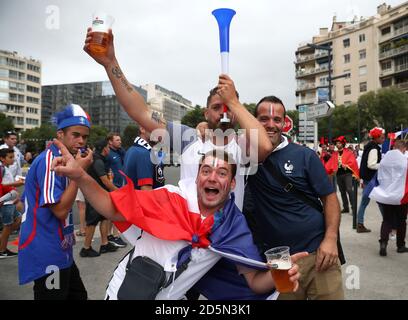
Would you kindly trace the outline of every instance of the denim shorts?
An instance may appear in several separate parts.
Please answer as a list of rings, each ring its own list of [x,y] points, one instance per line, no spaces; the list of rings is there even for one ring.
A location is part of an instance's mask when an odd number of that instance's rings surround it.
[[[8,204],[10,205],[4,205],[0,207],[0,216],[2,219],[3,226],[4,225],[10,225],[14,223],[17,218],[21,216],[21,213],[16,209],[16,205],[12,204]]]

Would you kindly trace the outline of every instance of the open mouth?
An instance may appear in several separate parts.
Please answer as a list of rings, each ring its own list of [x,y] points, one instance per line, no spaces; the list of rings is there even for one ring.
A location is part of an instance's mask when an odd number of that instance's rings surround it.
[[[204,190],[207,195],[211,196],[215,196],[219,194],[219,190],[217,188],[213,188],[207,187],[209,188],[205,188]]]

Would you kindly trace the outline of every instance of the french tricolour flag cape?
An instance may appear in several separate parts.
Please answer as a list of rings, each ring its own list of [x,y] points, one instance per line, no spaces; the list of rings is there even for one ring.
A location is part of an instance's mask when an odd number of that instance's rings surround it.
[[[408,158],[398,150],[391,150],[385,154],[381,161],[377,174],[370,183],[364,192],[372,199],[380,203],[392,205],[399,205],[408,203]]]
[[[150,191],[135,190],[132,181],[126,177],[127,185],[109,194],[117,210],[126,218],[127,222],[114,222],[118,229],[133,246],[140,233],[134,225],[162,240],[185,240],[191,244],[180,251],[178,265],[182,264],[189,257],[192,248],[197,247],[210,249],[230,259],[253,268],[266,268],[266,264],[262,260],[253,242],[253,238],[243,215],[234,203],[234,195],[229,199],[223,209],[213,215],[202,220],[199,212],[195,179],[187,179],[179,181],[179,187],[170,185]]]

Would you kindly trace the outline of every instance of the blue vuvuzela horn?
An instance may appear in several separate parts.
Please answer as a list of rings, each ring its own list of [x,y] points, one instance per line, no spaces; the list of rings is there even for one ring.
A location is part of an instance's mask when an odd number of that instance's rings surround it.
[[[236,12],[234,10],[226,8],[221,8],[213,11],[212,12],[216,19],[218,24],[219,30],[220,47],[221,61],[221,74],[229,74],[229,35],[230,23],[232,19]],[[227,116],[227,107],[225,104],[223,107],[223,117],[220,122],[230,122],[230,120]]]

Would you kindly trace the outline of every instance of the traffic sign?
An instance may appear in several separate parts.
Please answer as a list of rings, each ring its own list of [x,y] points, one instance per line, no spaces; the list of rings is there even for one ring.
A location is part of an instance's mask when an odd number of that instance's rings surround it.
[[[287,114],[285,117],[285,124],[282,130],[285,134],[286,133],[290,132],[293,128],[293,121]]]
[[[313,105],[309,105],[307,109],[307,118],[308,120],[322,118],[330,115],[333,111],[335,107],[335,105],[330,101],[326,101],[326,102],[318,104]]]

